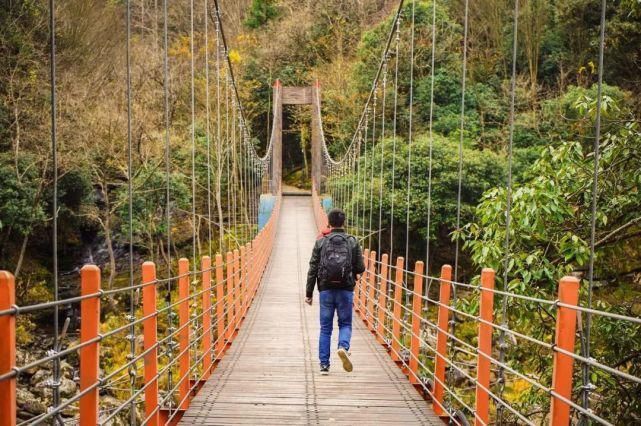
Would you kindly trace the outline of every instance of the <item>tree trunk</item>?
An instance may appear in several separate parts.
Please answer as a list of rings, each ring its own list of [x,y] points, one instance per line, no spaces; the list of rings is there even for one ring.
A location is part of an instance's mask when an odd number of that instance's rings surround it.
[[[24,257],[30,234],[31,233],[28,233],[24,236],[19,255],[14,272],[14,277],[17,279],[19,275],[24,258]]]
[[[108,280],[108,289],[112,289],[116,273],[116,265],[115,254],[113,248],[110,226],[110,214],[108,209],[105,219],[105,227],[104,225],[105,236],[109,257],[110,270]]]

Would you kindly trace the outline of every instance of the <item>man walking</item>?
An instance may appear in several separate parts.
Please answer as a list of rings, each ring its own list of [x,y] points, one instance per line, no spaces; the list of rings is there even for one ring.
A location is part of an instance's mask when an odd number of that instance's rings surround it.
[[[333,209],[328,213],[329,231],[316,241],[310,261],[307,282],[305,303],[312,305],[314,286],[318,283],[320,310],[320,326],[319,349],[320,370],[322,375],[328,375],[330,366],[330,352],[334,313],[338,316],[339,337],[337,355],[341,360],[345,371],[351,372],[353,368],[349,353],[352,327],[353,293],[356,279],[365,269],[361,248],[356,238],[346,233],[343,227],[345,222],[345,213],[339,209]]]

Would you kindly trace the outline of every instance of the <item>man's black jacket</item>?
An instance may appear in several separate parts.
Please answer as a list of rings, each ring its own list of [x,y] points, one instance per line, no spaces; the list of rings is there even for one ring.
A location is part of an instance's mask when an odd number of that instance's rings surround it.
[[[319,291],[340,288],[340,289],[353,290],[355,285],[355,276],[364,272],[365,268],[361,247],[355,237],[351,236],[348,239],[351,251],[352,267],[352,273],[347,282],[340,286],[332,285],[331,286],[324,282],[318,282],[318,287]],[[309,268],[306,289],[306,297],[312,298],[314,287],[318,280],[318,273],[322,248],[327,241],[327,237],[322,237],[316,241],[309,264]],[[331,231],[330,235],[333,233],[346,233],[342,228],[336,228]]]

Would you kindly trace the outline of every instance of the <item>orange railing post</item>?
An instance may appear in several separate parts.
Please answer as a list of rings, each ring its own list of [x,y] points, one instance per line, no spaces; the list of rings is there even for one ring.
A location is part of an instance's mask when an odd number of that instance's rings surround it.
[[[99,400],[99,390],[96,384],[98,380],[99,366],[99,343],[98,339],[100,322],[100,299],[98,295],[81,301],[81,315],[80,340],[81,344],[94,340],[95,342],[81,348],[79,352],[80,364],[80,392],[87,391],[90,387],[96,386],[80,398],[79,405],[80,424],[97,424],[98,420]],[[85,265],[81,270],[81,296],[85,296],[99,292],[101,287],[100,269],[94,265]]]
[[[232,341],[234,330],[234,293],[235,283],[234,260],[232,252],[226,252],[226,281],[227,285],[226,302],[227,316],[226,339],[228,343]]]
[[[240,253],[240,268],[241,272],[240,281],[240,291],[241,315],[238,321],[238,328],[240,325],[241,320],[245,318],[248,306],[248,288],[249,284],[247,263],[248,255],[248,244],[241,246]]]
[[[392,329],[392,347],[391,356],[393,361],[400,362],[400,354],[401,322],[401,309],[402,297],[403,281],[404,257],[397,257],[395,272],[394,291],[393,316]]]
[[[423,279],[424,265],[422,261],[418,261],[415,265],[414,276],[414,282],[412,304],[412,321],[411,326],[412,330],[410,350],[409,369],[409,379],[411,384],[419,384],[418,372],[420,351],[420,334],[422,318],[422,312],[423,300],[422,296],[423,292]]]
[[[217,326],[216,349],[216,358],[221,357],[225,346],[225,323],[224,310],[225,306],[224,287],[223,262],[222,254],[216,254],[215,259],[216,289],[216,316]]]
[[[365,299],[367,278],[367,274],[369,262],[369,249],[365,249],[363,252],[363,257],[365,269],[363,273],[360,276],[358,287],[358,291],[356,295],[357,301],[355,304],[361,318],[365,319],[366,315],[364,307],[365,303]]]
[[[435,363],[434,400],[433,408],[436,415],[442,416],[446,414],[443,408],[444,400],[444,390],[447,350],[447,339],[449,316],[450,312],[449,307],[451,288],[451,283],[452,269],[450,265],[443,265],[441,270],[440,289],[438,316],[437,346],[436,350]]]
[[[381,259],[380,276],[380,289],[378,300],[378,316],[377,339],[380,344],[385,344],[385,323],[387,308],[387,287],[389,258],[388,254],[384,254]]]
[[[367,324],[370,331],[374,332],[375,328],[374,301],[375,297],[376,281],[376,263],[377,255],[376,251],[371,251],[368,266],[368,285],[367,308]]]
[[[157,324],[157,298],[156,275],[156,268],[154,262],[144,262],[142,266],[142,281],[144,285],[142,290],[143,308],[143,315],[146,319],[143,322],[143,348],[146,353],[144,356],[144,381],[148,384],[144,392],[144,397],[145,417],[149,419],[149,425],[155,426],[159,424],[159,414],[157,409],[158,403],[158,382],[157,375],[158,371]]]
[[[179,370],[178,401],[181,402],[178,408],[186,410],[189,404],[188,396],[190,385],[189,381],[190,355],[189,347],[190,343],[189,316],[189,283],[190,279],[189,270],[189,261],[185,257],[178,260],[178,299],[180,300],[178,309],[179,319],[179,353],[181,354],[179,358]]]
[[[490,358],[492,354],[492,333],[493,311],[495,276],[495,271],[490,268],[484,268],[481,273],[480,314],[480,319],[484,321],[479,323],[478,336],[477,380],[476,389],[476,406],[475,425],[479,426],[489,424],[489,401],[490,397],[488,391],[490,387],[491,363]]]
[[[203,325],[202,344],[203,358],[202,362],[203,374],[203,380],[206,380],[210,374],[212,362],[212,353],[211,355],[212,345],[211,316],[211,268],[211,260],[209,256],[203,256],[201,260],[202,282],[202,295]]]
[[[571,401],[573,381],[573,367],[574,359],[570,355],[554,351],[552,387],[553,392],[563,398]],[[575,344],[575,337],[577,321],[577,311],[568,307],[559,306],[557,312],[555,339],[556,347],[574,354]],[[576,277],[566,276],[560,280],[558,295],[559,302],[569,305],[577,306],[578,301],[580,280]],[[570,406],[553,393],[551,401],[551,425],[558,426],[570,424]]]
[[[12,371],[16,364],[16,317],[13,313],[12,315],[0,316],[0,353],[0,375],[8,373]],[[0,426],[12,426],[16,424],[16,391],[17,393],[16,384],[17,380],[15,376],[6,380],[0,382],[0,414]],[[4,310],[11,309],[15,304],[15,279],[13,275],[6,271],[0,271],[0,310]]]
[[[234,324],[232,328],[233,332],[239,329],[242,314],[241,309],[241,292],[242,278],[244,273],[241,269],[239,249],[235,249],[233,253],[234,261],[234,296],[233,298],[235,307],[234,310],[235,313],[234,318]]]
[[[259,269],[259,265],[255,257],[255,251],[260,237],[259,233],[252,242],[248,244],[247,263],[249,281],[248,288],[248,292],[247,311],[253,300],[254,287],[256,282],[257,273]]]

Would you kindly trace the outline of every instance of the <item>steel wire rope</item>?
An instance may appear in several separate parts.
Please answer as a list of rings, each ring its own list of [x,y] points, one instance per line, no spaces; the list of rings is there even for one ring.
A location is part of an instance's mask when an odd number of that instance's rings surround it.
[[[357,135],[357,131],[363,122],[366,109],[373,98],[376,91],[378,82],[382,73],[383,65],[386,61],[387,56],[395,31],[396,20],[401,16],[404,0],[400,0],[386,40],[386,43],[375,75],[372,84],[372,88],[371,88],[364,106],[360,115],[359,120],[349,145],[345,152],[345,154],[347,153],[354,143]],[[330,163],[338,164],[344,160],[345,156],[339,160],[333,159],[329,154],[321,125],[321,139],[323,151]]]
[[[237,102],[240,122],[244,125],[247,121],[245,118],[243,109],[235,79],[232,64],[229,55],[226,55],[225,61],[231,79],[234,96]],[[220,32],[221,40],[226,52],[229,52],[221,17],[220,9],[218,0],[214,0],[215,9],[214,7],[215,15],[214,20],[220,24],[219,26]],[[252,145],[252,155],[253,155],[262,162],[266,163],[271,156],[273,148],[273,141],[270,137],[270,141],[263,157],[259,157]]]
[[[358,143],[358,157],[355,164],[356,180],[356,186],[355,190],[356,200],[353,211],[351,212],[351,216],[356,233],[359,234],[359,228],[361,229],[365,227],[360,221],[360,215],[362,198],[361,189],[361,171],[365,158],[361,153],[363,149],[364,151],[363,142],[367,140],[367,130],[364,133],[362,129],[359,137],[360,139]],[[365,129],[367,129],[369,118],[368,115],[369,110],[366,114],[365,125]],[[363,234],[358,236],[363,237]]]
[[[175,330],[169,335],[160,340],[156,344],[105,377],[92,384],[86,389],[80,392],[76,395],[60,404],[56,409],[43,414],[38,417],[26,421],[20,424],[25,424],[32,422],[31,424],[38,424],[50,417],[54,416],[85,395],[97,387],[103,386],[103,383],[110,380],[129,366],[134,364],[153,349],[159,347],[165,342],[169,340],[184,328],[190,325],[190,322]],[[77,345],[64,351],[59,355],[63,356],[79,350],[89,345],[97,343],[127,329],[129,326],[129,323],[112,330],[105,334],[102,334],[90,340]],[[134,324],[138,324],[152,317],[157,316],[168,307],[162,309],[136,320]],[[147,384],[137,391],[136,396],[124,402],[117,411],[121,411],[124,407],[134,400],[147,386]],[[177,360],[173,360],[162,372],[157,373],[156,378],[158,378],[174,364]],[[22,368],[26,370],[38,365],[40,363],[32,363]],[[196,295],[192,295],[183,299],[171,306],[174,306],[187,300]],[[53,355],[43,361],[51,360],[57,355]],[[146,285],[157,283],[153,281],[145,284]],[[202,312],[200,316],[205,315]],[[213,324],[210,329],[214,326]]]
[[[231,163],[233,180],[232,189],[234,194],[232,198],[232,212],[234,228],[234,233],[236,236],[236,245],[238,245],[239,229],[237,221],[237,199],[238,193],[237,189],[239,185],[238,183],[237,170],[236,136],[236,111],[234,98],[231,101],[232,106],[231,111],[232,116],[231,123]]]
[[[459,259],[460,249],[459,245],[460,235],[461,205],[463,173],[463,146],[465,125],[466,87],[468,50],[469,11],[469,0],[465,0],[464,5],[464,23],[463,46],[462,76],[461,81],[461,98],[460,131],[458,149],[458,181],[455,238],[454,281],[458,280]],[[455,335],[456,323],[457,319],[454,311],[452,317],[449,323],[452,335]],[[454,306],[457,302],[457,294],[456,287],[453,285],[451,302]],[[447,377],[448,384],[453,380],[453,371],[449,369]],[[455,343],[452,339],[450,345],[450,350],[454,349]],[[452,357],[454,362],[456,351],[453,351]]]
[[[431,228],[432,191],[432,180],[433,146],[434,141],[433,128],[434,102],[435,72],[436,40],[436,0],[432,1],[432,18],[431,27],[432,37],[430,75],[430,97],[429,106],[428,129],[428,181],[426,233],[426,246],[425,269],[428,275],[430,271],[430,250]]]
[[[57,123],[56,62],[56,39],[55,0],[49,0],[49,39],[50,47],[49,51],[50,63],[50,110],[51,133],[51,155],[53,180],[52,184],[53,188],[52,201],[52,241],[53,285],[54,301],[58,301],[59,297],[59,289],[58,240],[58,174]],[[60,378],[60,361],[57,359],[53,361],[53,371],[51,384],[52,388],[52,406],[54,410],[60,404],[60,392],[59,388]],[[52,351],[56,354],[59,350],[60,337],[59,330],[59,307],[55,304],[53,316],[53,338]],[[58,417],[55,421],[61,421]]]
[[[515,101],[516,85],[516,66],[518,50],[518,28],[519,0],[515,0],[514,6],[512,60],[510,92],[509,129],[506,186],[505,237],[504,242],[503,265],[503,289],[506,293],[509,289],[508,283],[509,279],[510,237],[511,227],[512,187],[513,140],[514,136]],[[508,327],[508,308],[509,298],[503,295],[501,307],[501,325],[506,328]],[[505,359],[507,344],[505,340],[505,331],[501,330],[499,334],[499,360],[502,364]],[[503,367],[500,365],[497,377],[499,395],[502,396],[504,392],[505,386]],[[503,411],[502,407],[497,407],[497,412],[498,424],[502,424],[503,418]]]
[[[366,179],[368,155],[368,150],[369,124],[369,119],[371,111],[370,107],[367,108],[365,122],[365,130],[363,134],[362,160],[359,161],[359,173],[362,167],[362,185],[359,175],[359,194],[360,202],[358,206],[360,210],[357,217],[360,219],[360,226],[362,230],[366,230],[365,214],[366,188]],[[363,163],[361,168],[360,161]],[[366,234],[363,235],[363,239],[366,235]]]
[[[168,53],[168,0],[163,0],[163,82],[164,104],[165,144],[164,150],[165,152],[165,168],[166,190],[165,199],[166,221],[166,240],[167,282],[167,292],[165,298],[166,303],[171,304],[171,278],[172,262],[171,245],[172,241],[171,236],[171,209],[170,176],[171,161],[170,152],[170,126],[169,103],[169,76]],[[174,347],[174,342],[172,338],[168,343],[167,348],[167,355],[171,360]],[[168,322],[168,331],[171,332],[173,328],[173,312],[171,311],[167,314]],[[172,372],[171,369],[167,372],[168,384],[168,388],[171,388],[172,380]],[[170,402],[169,410],[171,411],[172,407]]]
[[[190,34],[189,38],[190,48],[190,90],[191,112],[191,130],[190,134],[191,140],[191,178],[192,192],[191,196],[192,218],[192,260],[194,271],[197,267],[196,242],[196,154],[195,131],[195,76],[195,60],[194,37],[194,0],[190,0]]]
[[[135,359],[136,351],[135,334],[136,330],[133,322],[135,319],[135,290],[133,289],[134,282],[133,241],[133,187],[132,183],[134,172],[132,158],[132,102],[131,79],[131,0],[126,0],[126,91],[127,113],[127,186],[128,212],[128,241],[129,285],[132,289],[129,292],[129,302],[130,342],[130,357]],[[130,390],[131,395],[135,395],[137,369],[134,368],[129,370]],[[136,426],[136,419],[135,404],[132,403],[130,410],[130,425]]]
[[[397,123],[398,101],[398,96],[399,52],[401,36],[401,29],[402,15],[396,21],[395,54],[394,87],[393,116],[392,133],[392,166],[390,194],[390,218],[389,241],[389,258],[393,260],[394,240],[394,220],[395,198],[396,193],[395,190],[396,157],[397,139]]]
[[[520,413],[508,404],[502,398],[491,392],[491,390],[481,385],[472,377],[450,360],[437,353],[422,337],[417,336],[420,344],[434,352],[436,357],[442,358],[445,362],[465,376],[465,378],[487,392],[496,401],[528,424],[533,424]],[[475,411],[465,404],[447,385],[436,378],[433,372],[428,369],[418,358],[417,360],[420,366],[429,373],[458,401],[476,417]],[[550,393],[551,389],[546,387],[517,371],[512,369],[508,366],[504,365],[505,368],[527,381],[545,391]],[[481,355],[497,365],[497,360],[481,352],[477,353],[471,353],[460,348],[455,348],[456,351],[475,356]],[[444,330],[443,332],[447,336],[456,340],[464,346],[476,351],[478,349],[460,339]],[[403,321],[398,322],[404,332],[409,333],[413,335],[412,329],[408,326],[407,321]],[[383,295],[394,304],[398,304],[402,309],[411,313],[411,309],[389,297],[388,295]],[[400,344],[403,349],[408,350],[400,340],[395,337],[389,328],[383,325],[384,330],[391,333],[394,340]],[[437,325],[423,318],[420,318],[421,323],[431,326],[433,328],[438,328]],[[459,311],[461,313],[488,324],[489,325],[496,325],[481,319]],[[372,314],[365,303],[365,309],[368,315]],[[392,314],[388,309],[384,309],[388,317]],[[407,366],[401,355],[397,353],[402,362]],[[386,282],[396,285],[393,281],[386,279]],[[378,301],[375,300],[371,303],[378,306]],[[375,288],[376,293],[383,294],[381,291]],[[414,292],[409,290],[413,295],[417,295],[423,297]],[[365,294],[366,300],[370,299],[368,294]],[[553,349],[552,344],[546,347]],[[374,333],[379,334],[376,328]],[[416,359],[410,352],[409,355]],[[442,305],[449,308],[447,305]]]
[[[197,226],[196,203],[196,186],[197,181],[196,174],[196,147],[195,128],[196,124],[195,87],[195,53],[194,44],[195,46],[194,36],[195,32],[194,27],[194,0],[190,0],[190,30],[189,34],[190,52],[190,79],[191,113],[191,178],[192,192],[191,196],[192,220],[192,260],[193,274],[194,278],[198,269],[197,260],[197,237],[196,232]],[[190,293],[198,282],[195,278],[190,281]],[[197,310],[197,304],[194,299],[192,306],[192,311]],[[197,325],[197,321],[194,321],[192,325]],[[192,357],[197,355],[194,350]]]
[[[385,143],[385,126],[386,122],[385,118],[386,108],[386,103],[388,64],[389,58],[386,51],[382,81],[381,129],[380,142],[379,141],[380,149],[380,156],[379,183],[378,206],[378,227],[377,250],[378,255],[380,256],[382,247],[382,239],[383,235],[382,230],[382,214],[384,178],[384,165]]]
[[[204,22],[205,66],[205,93],[206,115],[206,139],[207,161],[207,206],[208,228],[208,251],[210,259],[212,258],[212,231],[211,196],[212,198],[211,183],[211,116],[210,94],[209,55],[209,38],[208,19],[209,9],[208,0],[204,0],[205,17]]]
[[[415,54],[414,50],[415,38],[415,12],[416,0],[412,0],[411,14],[410,55],[410,82],[409,86],[408,139],[407,168],[406,193],[406,219],[405,252],[405,259],[409,260],[409,246],[410,224],[410,210],[411,196],[410,196],[412,176],[412,166],[413,130],[413,113],[414,91],[414,76]],[[390,249],[390,259],[393,259]],[[426,270],[429,275],[429,269],[426,269]]]
[[[216,175],[216,193],[219,227],[219,251],[225,252],[224,236],[225,232],[222,208],[221,180],[223,171],[222,168],[222,158],[221,111],[221,75],[220,56],[221,44],[220,40],[221,28],[221,22],[217,19],[215,23],[216,33],[216,162],[217,166]]]
[[[606,0],[601,0],[598,66],[598,75],[595,126],[595,135],[593,148],[594,152],[593,179],[592,186],[590,220],[590,251],[588,267],[588,275],[587,308],[591,310],[593,299],[595,252],[596,222],[598,199],[598,187],[601,131],[603,76],[605,41],[606,9],[607,4]],[[596,388],[591,382],[589,362],[582,364],[582,398],[581,405],[584,410],[589,410],[590,403],[589,398],[590,392]],[[582,328],[581,339],[581,353],[584,358],[590,359],[591,347],[591,333],[592,321],[591,312],[587,311],[585,323]],[[586,416],[582,413],[581,425],[587,423]]]
[[[231,190],[230,186],[231,178],[231,159],[230,130],[229,110],[230,106],[230,92],[229,77],[227,73],[225,76],[225,152],[226,174],[227,212],[228,234],[235,236],[236,229],[232,225],[232,218],[233,212],[231,208]],[[225,52],[225,56],[227,56],[228,52]]]
[[[370,159],[370,178],[368,186],[370,190],[369,199],[369,222],[368,226],[370,235],[368,239],[368,250],[371,250],[372,245],[373,205],[373,194],[374,184],[373,180],[374,176],[374,163],[375,159],[374,157],[376,141],[376,109],[378,98],[378,83],[375,81],[375,91],[373,97],[373,105],[372,128],[372,144],[369,155]]]

